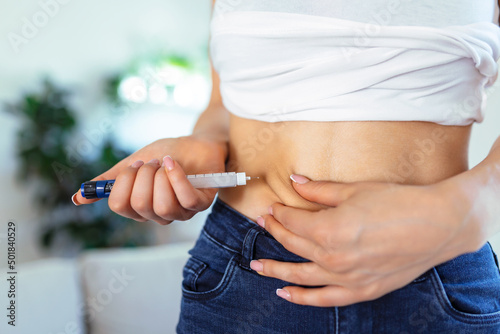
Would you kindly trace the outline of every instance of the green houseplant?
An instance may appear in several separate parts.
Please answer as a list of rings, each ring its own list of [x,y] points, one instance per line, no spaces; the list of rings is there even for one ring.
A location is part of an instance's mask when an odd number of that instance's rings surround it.
[[[70,199],[83,181],[89,180],[118,162],[129,154],[119,149],[110,139],[104,140],[102,144],[94,148],[97,154],[72,162],[69,156],[73,144],[72,140],[78,132],[78,119],[69,102],[70,92],[58,87],[46,78],[39,92],[23,94],[17,102],[6,105],[6,110],[19,119],[21,125],[18,132],[16,146],[19,161],[18,174],[18,182],[33,184],[35,189],[33,201],[40,214],[40,241],[43,246],[50,249],[56,244],[61,245],[61,239],[66,246],[70,245],[74,248],[79,249],[114,247],[131,247],[149,244],[150,237],[145,226],[117,215],[110,211],[104,201],[82,207],[75,207]]]

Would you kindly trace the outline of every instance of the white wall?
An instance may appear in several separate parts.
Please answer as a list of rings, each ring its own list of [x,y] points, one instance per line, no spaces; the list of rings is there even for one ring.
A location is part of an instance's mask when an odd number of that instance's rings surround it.
[[[103,117],[102,94],[103,77],[123,68],[138,56],[161,51],[170,51],[196,58],[207,56],[209,17],[211,2],[207,0],[151,0],[135,1],[111,0],[107,1],[87,0],[27,0],[20,2],[0,0],[0,183],[2,187],[0,198],[0,226],[4,226],[8,220],[14,220],[18,227],[18,263],[42,257],[41,251],[37,245],[36,232],[40,223],[35,210],[31,210],[31,192],[26,185],[17,184],[14,177],[16,166],[14,142],[18,124],[15,119],[3,112],[3,102],[17,100],[21,91],[27,91],[39,86],[41,75],[48,74],[59,84],[68,87],[77,93],[78,97],[74,101],[76,109],[82,111],[87,122]],[[157,108],[141,114],[134,114],[119,123],[116,133],[123,138],[128,135],[122,130],[133,125],[136,132],[135,138],[138,146],[157,138],[189,134],[196,117],[196,111],[164,109]],[[13,33],[21,35],[26,20],[42,19],[42,4],[52,4],[51,10],[55,13],[41,29],[16,50],[8,38]],[[157,231],[161,241],[170,240],[166,228]],[[153,126],[147,126],[147,119],[157,119]],[[2,227],[0,242],[5,232]],[[60,2],[68,2],[54,7]]]
[[[113,0],[105,1],[89,0],[85,1],[71,0],[65,5],[60,5],[55,15],[16,53],[8,39],[10,33],[21,34],[24,18],[31,20],[42,11],[38,0],[27,0],[20,2],[0,0],[0,101],[11,101],[16,99],[20,91],[38,85],[40,75],[48,73],[60,83],[76,89],[80,97],[76,102],[77,109],[82,110],[87,118],[98,117],[100,112],[101,84],[102,75],[126,65],[134,56],[164,48],[194,55],[204,54],[207,43],[210,0],[153,0],[133,1]],[[30,209],[30,190],[15,183],[14,177],[16,162],[13,145],[17,125],[15,120],[0,110],[0,182],[2,189],[0,204],[0,220],[3,227],[8,218],[18,222],[19,261],[24,262],[41,256],[35,242],[35,232],[39,223],[36,212]],[[483,159],[487,154],[493,142],[500,133],[500,88],[491,95],[484,123],[474,126],[470,152],[471,167]],[[192,113],[182,113],[165,110],[165,117],[169,122],[158,122],[153,130],[148,130],[149,137],[143,137],[142,141],[146,142],[155,137],[179,135],[189,132],[196,115]],[[175,226],[176,231],[188,239],[191,235],[179,226]],[[494,239],[496,249],[500,252],[500,235]],[[170,241],[171,237],[159,233],[162,241]],[[54,2],[56,0],[46,0],[42,3]],[[142,36],[149,36],[146,41]]]

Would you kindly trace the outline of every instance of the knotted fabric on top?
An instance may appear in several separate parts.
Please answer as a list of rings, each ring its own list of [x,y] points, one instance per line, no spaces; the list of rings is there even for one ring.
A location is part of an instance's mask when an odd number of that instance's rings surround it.
[[[465,125],[482,121],[486,98],[485,89],[495,82],[498,70],[497,63],[500,47],[500,28],[492,23],[483,22],[459,26],[440,27],[408,26],[384,26],[326,17],[289,13],[244,11],[226,13],[213,18],[211,25],[211,55],[214,66],[220,77],[220,88],[224,104],[230,112],[241,117],[270,122],[287,121],[427,121],[445,125]]]

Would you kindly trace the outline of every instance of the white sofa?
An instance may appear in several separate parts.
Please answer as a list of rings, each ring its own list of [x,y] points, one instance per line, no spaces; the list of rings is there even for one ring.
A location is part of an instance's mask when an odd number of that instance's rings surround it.
[[[174,333],[180,309],[182,269],[188,257],[188,251],[194,242],[184,242],[158,246],[129,249],[99,250],[87,251],[74,260],[52,258],[19,265],[17,287],[17,310],[16,327],[9,326],[4,318],[0,325],[0,333],[45,334],[101,334]],[[2,278],[0,286],[3,295],[7,290],[7,281]],[[87,326],[85,320],[86,314],[89,321]]]

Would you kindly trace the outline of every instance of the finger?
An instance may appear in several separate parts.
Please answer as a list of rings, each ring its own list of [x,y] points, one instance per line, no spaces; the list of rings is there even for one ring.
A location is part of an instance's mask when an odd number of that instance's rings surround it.
[[[319,219],[320,217],[317,212],[286,206],[280,203],[276,203],[271,206],[269,211],[275,219],[281,223],[288,230],[300,236],[310,240],[315,240],[314,235],[320,220]],[[333,217],[331,221],[335,221]]]
[[[327,181],[312,181],[301,175],[294,174],[290,176],[293,186],[297,193],[307,200],[321,204],[335,207],[353,195],[356,190],[357,183],[342,183]]]
[[[279,279],[288,282],[301,285],[319,286],[322,285],[333,284],[332,278],[330,273],[315,263],[311,262],[295,263],[276,261],[274,260],[263,259],[259,260],[253,260],[250,264],[251,268],[262,275]]]
[[[174,220],[186,220],[190,218],[194,215],[195,212],[184,209],[179,203],[171,186],[164,168],[159,168],[156,173],[154,184],[153,207],[155,213],[164,220],[167,224]]]
[[[340,307],[349,305],[363,301],[361,294],[355,291],[340,286],[332,285],[318,288],[306,288],[294,286],[288,286],[276,291],[277,295],[282,298],[295,304],[322,307]]]
[[[116,178],[120,172],[126,168],[128,168],[132,161],[130,161],[130,157],[126,157],[107,171],[96,177],[90,181],[112,180]],[[77,206],[85,204],[90,204],[95,202],[101,200],[100,198],[96,199],[87,199],[83,197],[79,189],[72,197],[72,202]]]
[[[203,189],[201,190],[194,188],[187,178],[187,177],[181,166],[169,156],[165,156],[163,161],[165,165],[165,169],[170,183],[181,206],[188,210],[197,211],[195,212],[206,210],[211,204],[217,192],[217,189]]]
[[[352,243],[356,241],[360,233],[360,229],[359,224],[352,223],[348,224],[344,224],[345,219],[341,217],[337,208],[330,208],[319,211],[309,211],[286,206],[280,203],[275,203],[270,207],[270,211],[275,219],[283,225],[288,230],[302,237],[311,241],[327,250],[336,251],[346,245],[346,243]],[[318,249],[315,254],[319,255],[322,249]],[[316,263],[318,258],[313,259]]]
[[[130,201],[130,204],[133,210],[142,217],[152,221],[158,222],[160,224],[165,225],[169,223],[154,213],[153,204],[154,182],[156,173],[160,166],[158,159],[153,159],[138,170],[134,183]]]
[[[315,250],[320,247],[311,241],[304,238],[288,230],[279,222],[270,215],[265,215],[257,218],[257,222],[260,226],[264,228],[286,249],[291,252],[307,259],[313,261],[315,256]]]
[[[113,190],[110,194],[108,201],[108,205],[112,211],[122,216],[143,222],[148,221],[141,216],[131,207],[130,202],[132,192],[136,176],[139,169],[144,163],[142,161],[138,161],[133,164],[122,171],[117,177],[113,187]]]

